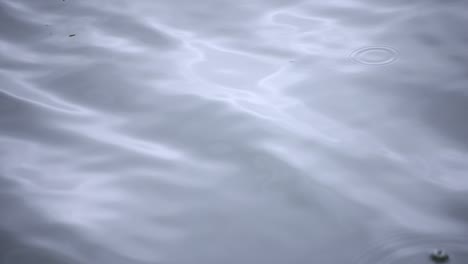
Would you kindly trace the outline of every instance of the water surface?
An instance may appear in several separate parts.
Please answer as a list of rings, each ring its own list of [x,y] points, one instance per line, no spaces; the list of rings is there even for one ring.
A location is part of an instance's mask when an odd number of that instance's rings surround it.
[[[346,1],[258,0],[254,1],[200,0],[149,1],[0,0],[0,264],[63,263],[172,263],[176,264],[263,263],[341,263],[364,264],[431,263],[429,253],[437,247],[449,252],[451,264],[466,263],[468,256],[468,58],[467,2],[463,1]]]

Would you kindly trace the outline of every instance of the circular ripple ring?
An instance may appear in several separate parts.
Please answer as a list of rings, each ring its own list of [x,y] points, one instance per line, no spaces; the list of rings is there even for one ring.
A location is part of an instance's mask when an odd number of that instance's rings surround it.
[[[399,51],[394,48],[386,46],[368,46],[370,47],[365,47],[357,49],[351,52],[350,57],[353,61],[360,64],[369,65],[386,65],[394,62],[398,60],[399,56]]]

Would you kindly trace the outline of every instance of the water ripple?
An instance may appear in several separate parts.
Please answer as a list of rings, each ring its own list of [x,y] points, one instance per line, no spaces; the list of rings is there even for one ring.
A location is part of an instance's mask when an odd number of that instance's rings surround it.
[[[368,249],[366,253],[362,254],[357,260],[353,261],[354,264],[389,264],[412,263],[431,263],[431,253],[435,250],[441,249],[449,254],[450,263],[458,264],[465,263],[468,253],[468,240],[466,236],[439,234],[441,235],[413,235],[406,233],[397,233],[390,236],[375,243],[375,246]]]
[[[395,49],[391,47],[381,46],[373,46],[369,47],[365,47],[354,50],[349,56],[354,62],[366,65],[374,65],[376,66],[381,65],[385,65],[393,63],[398,60],[399,52]]]

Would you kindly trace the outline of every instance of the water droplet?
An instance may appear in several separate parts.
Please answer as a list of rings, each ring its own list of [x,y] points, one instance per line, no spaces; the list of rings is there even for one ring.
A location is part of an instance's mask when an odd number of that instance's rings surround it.
[[[447,262],[449,260],[449,256],[448,253],[440,249],[435,249],[431,254],[431,259],[435,262],[440,263]]]
[[[395,49],[390,47],[384,46],[371,46],[369,47],[365,47],[354,50],[350,55],[350,57],[354,62],[366,65],[376,65],[374,66],[382,65],[386,65],[397,61],[399,56],[399,52]]]
[[[371,243],[374,245],[367,250],[352,263],[357,264],[390,264],[413,263],[430,263],[431,259],[435,263],[446,263],[461,264],[460,260],[468,258],[468,249],[466,246],[468,243],[468,238],[459,236],[443,235],[414,235],[406,233],[397,233],[380,241],[375,241]],[[430,251],[435,248],[436,250]]]

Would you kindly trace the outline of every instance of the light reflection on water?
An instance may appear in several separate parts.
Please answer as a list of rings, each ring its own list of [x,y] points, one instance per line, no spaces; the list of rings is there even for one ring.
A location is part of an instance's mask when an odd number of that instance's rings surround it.
[[[0,260],[4,263],[318,263],[430,263],[429,253],[440,247],[451,255],[450,263],[466,263],[468,167],[467,83],[465,46],[468,42],[464,1],[391,1],[377,3],[365,0],[320,2],[275,0],[241,1],[207,0],[143,1],[5,0],[0,3]]]

